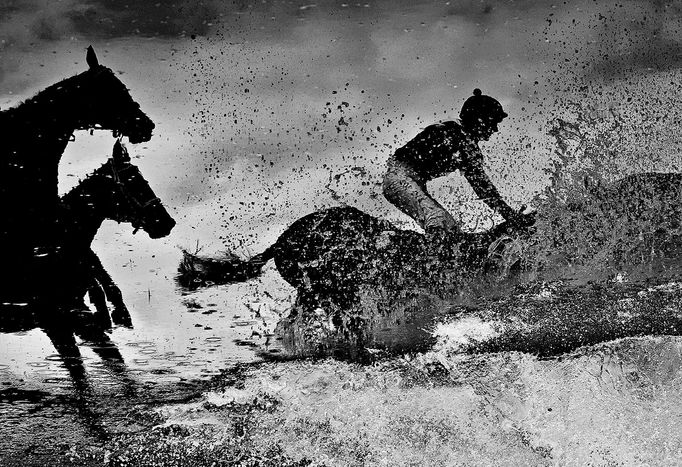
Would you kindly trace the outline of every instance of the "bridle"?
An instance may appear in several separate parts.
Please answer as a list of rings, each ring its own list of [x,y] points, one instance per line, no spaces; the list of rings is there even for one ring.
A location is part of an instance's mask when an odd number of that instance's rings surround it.
[[[121,174],[127,170],[134,168],[131,164],[127,163],[125,167],[119,169],[115,160],[111,159],[108,162],[115,185],[116,188],[126,200],[134,207],[136,211],[140,213],[150,206],[157,203],[161,203],[160,198],[155,197],[145,201],[142,201],[128,189],[121,176]],[[143,226],[133,222],[134,232],[135,233]],[[139,217],[144,219],[144,215]],[[140,224],[144,224],[143,220]]]

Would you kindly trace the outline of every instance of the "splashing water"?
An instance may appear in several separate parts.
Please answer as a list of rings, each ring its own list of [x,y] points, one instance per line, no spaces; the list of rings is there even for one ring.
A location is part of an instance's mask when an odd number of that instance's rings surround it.
[[[613,107],[603,112],[596,112],[584,103],[564,103],[572,112],[572,119],[555,118],[549,133],[557,140],[549,185],[536,196],[534,204],[537,209],[536,233],[529,239],[511,239],[506,249],[506,262],[512,263],[519,258],[531,270],[538,272],[540,276],[552,279],[580,278],[586,280],[604,280],[628,274],[641,278],[679,273],[680,227],[682,193],[677,174],[652,173],[649,167],[666,168],[664,164],[638,152],[633,154],[632,142],[622,135],[633,131],[633,121]],[[643,171],[648,175],[635,175]],[[651,160],[647,166],[644,159]]]

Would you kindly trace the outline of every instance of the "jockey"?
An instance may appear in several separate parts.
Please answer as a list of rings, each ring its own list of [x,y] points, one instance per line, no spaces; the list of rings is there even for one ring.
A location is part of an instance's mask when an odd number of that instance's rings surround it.
[[[529,217],[513,209],[504,201],[484,170],[482,153],[478,145],[479,140],[487,141],[492,134],[498,131],[498,124],[507,116],[498,100],[483,94],[480,89],[475,89],[472,96],[465,101],[460,113],[460,121],[448,121],[430,125],[405,145],[397,150],[389,159],[386,173],[383,180],[383,193],[387,200],[418,222],[431,240],[444,241],[443,237],[456,238],[462,234],[461,225],[427,192],[426,182],[458,170],[462,172],[479,198],[506,220],[518,225],[527,225],[531,222]]]

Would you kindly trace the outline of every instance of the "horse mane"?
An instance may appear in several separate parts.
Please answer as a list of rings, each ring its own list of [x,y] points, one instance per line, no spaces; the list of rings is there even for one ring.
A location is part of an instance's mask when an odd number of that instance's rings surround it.
[[[101,172],[108,165],[113,161],[110,157],[98,168],[86,175],[83,179],[79,180],[79,183],[66,193],[60,197],[63,204],[68,205],[75,199],[83,193],[86,188],[87,190],[97,178],[101,176]]]
[[[96,70],[89,69],[56,82],[39,91],[34,95],[9,108],[0,111],[0,117],[16,117],[23,112],[27,112],[31,114],[35,113],[41,104],[52,102],[59,99],[69,91],[77,88],[76,84],[83,79],[90,73],[101,73],[108,72],[113,75],[113,70],[102,65],[98,65]]]
[[[2,110],[0,114],[12,114],[25,109],[34,112],[36,109],[29,104],[36,105],[40,103],[49,101],[51,97],[59,96],[66,89],[73,87],[73,83],[82,76],[84,72],[63,79],[39,91],[34,95],[7,109]]]

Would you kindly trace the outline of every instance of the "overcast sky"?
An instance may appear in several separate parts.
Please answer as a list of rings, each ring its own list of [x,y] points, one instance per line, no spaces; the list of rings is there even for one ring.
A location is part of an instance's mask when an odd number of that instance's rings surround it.
[[[676,170],[679,157],[682,44],[682,4],[678,1],[382,1],[378,2],[292,1],[40,0],[3,0],[0,4],[0,109],[12,106],[50,84],[86,69],[85,48],[92,43],[102,64],[113,68],[157,126],[151,142],[128,146],[138,165],[179,221],[173,242],[187,245],[197,240],[217,247],[268,243],[293,219],[319,208],[344,202],[399,220],[406,220],[382,200],[379,185],[387,156],[429,123],[456,117],[463,101],[477,87],[500,100],[510,115],[490,142],[482,145],[494,181],[512,204],[526,203],[547,178],[542,169],[548,166],[554,147],[546,132],[553,117],[570,117],[571,102],[599,110],[615,109],[627,124],[622,131],[624,165],[639,170]],[[82,134],[68,147],[60,172],[62,192],[104,160],[114,142],[110,134]],[[434,195],[453,211],[464,201],[471,210],[480,207],[458,173],[433,183]]]

